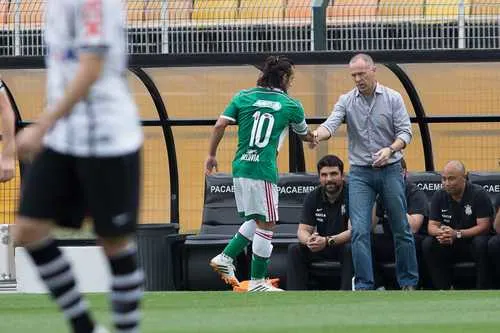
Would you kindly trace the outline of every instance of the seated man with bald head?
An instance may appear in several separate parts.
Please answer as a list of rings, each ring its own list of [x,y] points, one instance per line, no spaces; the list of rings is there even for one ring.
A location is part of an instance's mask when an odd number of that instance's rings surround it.
[[[481,186],[473,184],[467,181],[467,174],[463,163],[459,161],[449,161],[443,170],[442,179],[443,188],[435,193],[432,199],[428,227],[428,236],[423,242],[423,255],[429,271],[433,284],[436,289],[446,290],[452,288],[452,268],[454,263],[464,261],[474,261],[476,265],[476,288],[481,289],[486,289],[490,287],[491,276],[489,270],[487,254],[488,234],[490,230],[494,211],[486,192]]]

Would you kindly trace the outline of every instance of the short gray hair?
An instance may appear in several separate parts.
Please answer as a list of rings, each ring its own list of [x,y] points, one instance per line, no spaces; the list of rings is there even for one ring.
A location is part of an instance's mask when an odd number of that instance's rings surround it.
[[[355,55],[350,59],[349,64],[351,64],[355,62],[360,59],[364,61],[367,65],[372,66],[376,65],[375,64],[372,58],[372,57],[367,54],[363,53],[359,53]]]

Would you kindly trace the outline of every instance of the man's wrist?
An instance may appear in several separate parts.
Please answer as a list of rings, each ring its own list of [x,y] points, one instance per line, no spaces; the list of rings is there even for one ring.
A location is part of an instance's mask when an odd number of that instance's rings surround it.
[[[390,151],[390,155],[392,156],[393,155],[397,152],[392,146],[390,146],[388,147]]]
[[[329,237],[325,237],[327,242],[327,244],[329,247],[333,247],[337,245],[336,244],[335,236],[327,236]]]

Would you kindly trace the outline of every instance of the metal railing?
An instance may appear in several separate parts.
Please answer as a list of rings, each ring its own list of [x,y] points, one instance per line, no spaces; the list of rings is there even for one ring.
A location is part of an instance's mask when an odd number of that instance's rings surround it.
[[[317,45],[322,45],[321,50],[344,51],[464,49],[497,49],[500,45],[500,0],[297,0],[124,0],[129,54],[212,54],[262,52],[307,52],[319,49]],[[45,54],[42,25],[46,0],[0,0],[0,56],[37,56]]]

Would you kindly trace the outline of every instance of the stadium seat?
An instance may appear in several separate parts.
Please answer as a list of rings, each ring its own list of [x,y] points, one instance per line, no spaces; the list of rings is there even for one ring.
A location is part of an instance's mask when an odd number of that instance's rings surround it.
[[[332,18],[340,18],[344,19],[347,18],[354,21],[361,20],[372,19],[376,16],[377,10],[378,0],[334,0],[333,5],[331,0],[327,10],[327,17]]]
[[[194,3],[192,15],[192,19],[195,21],[218,21],[223,22],[226,20],[232,20],[237,18],[238,10],[238,0],[195,0]]]
[[[285,10],[285,18],[302,19],[310,19],[312,15],[311,8],[312,0],[288,0]]]
[[[193,0],[171,0],[166,2],[161,0],[152,0],[147,2],[145,7],[144,12],[145,21],[149,24],[154,23],[152,24],[158,25],[162,24],[162,21],[167,21],[168,19],[168,24],[177,23],[186,23],[190,22],[193,6]]]
[[[202,220],[202,224],[199,234],[187,236],[184,244],[183,257],[183,272],[184,288],[191,290],[223,290],[227,288],[207,264],[213,256],[221,252],[237,231],[243,220],[238,216],[233,192],[231,175],[219,173],[206,177],[205,183],[205,197]],[[280,193],[279,212],[279,222],[276,227],[273,239],[273,252],[270,265],[268,269],[269,277],[280,278],[280,286],[286,286],[286,258],[288,245],[297,242],[296,233],[301,214],[304,196],[318,185],[318,177],[314,174],[281,174],[279,184]],[[237,275],[240,280],[248,280],[248,270],[251,257],[251,246],[237,258],[236,267]]]
[[[492,16],[496,18],[500,15],[500,1],[498,0],[473,0],[472,2],[471,11],[471,15]]]
[[[41,27],[44,17],[44,13],[45,1],[39,0],[22,0],[19,5],[19,9],[20,15],[19,17],[20,23],[23,27],[36,29]],[[11,14],[13,11],[13,3],[10,6]]]
[[[185,22],[190,21],[193,8],[193,0],[172,0],[173,1],[167,1],[168,19],[172,22]]]
[[[460,0],[427,0],[425,3],[425,18],[432,18],[440,20],[457,20],[459,13],[459,4]],[[465,10],[465,14],[466,16],[470,14],[470,0],[464,0]]]
[[[1,26],[8,23],[8,19],[9,3],[11,1],[7,0],[0,0],[0,26]]]
[[[408,175],[408,180],[413,183],[417,185],[420,189],[424,191],[429,201],[429,203],[436,191],[442,188],[441,178],[441,174],[436,172],[410,172]]]
[[[227,174],[215,174],[205,178],[204,203],[201,228],[199,234],[187,236],[184,244],[183,255],[183,288],[190,290],[223,290],[227,288],[224,284],[212,270],[208,264],[209,260],[216,255],[221,252],[237,231],[242,222],[241,218],[238,216],[233,192],[231,175]],[[247,279],[246,264],[246,253],[240,255],[235,264],[238,278],[241,280]]]
[[[146,2],[144,9],[144,18],[146,22],[157,24],[160,24],[160,20],[162,19],[163,1],[159,0],[151,0]],[[171,2],[173,1],[168,1]]]
[[[279,20],[284,17],[285,0],[240,0],[240,19],[249,19],[253,21],[253,22],[266,19],[274,19]]]
[[[145,17],[145,8],[146,2],[142,1],[132,0],[128,0],[126,4],[127,18],[127,22],[129,26],[134,26],[138,24],[139,22],[143,22]]]
[[[469,172],[469,181],[474,184],[477,184],[483,187],[488,193],[488,195],[493,205],[495,204],[496,197],[500,195],[500,173],[496,172]]]
[[[378,16],[386,18],[393,18],[397,19],[406,18],[410,19],[423,17],[424,11],[424,6],[425,0],[380,0],[378,8]]]

